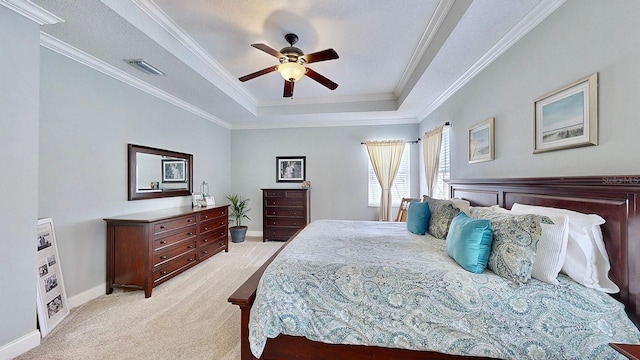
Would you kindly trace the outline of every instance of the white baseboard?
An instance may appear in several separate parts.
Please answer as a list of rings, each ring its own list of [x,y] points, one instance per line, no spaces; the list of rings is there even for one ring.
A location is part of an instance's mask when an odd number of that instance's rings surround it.
[[[255,237],[261,237],[263,236],[263,232],[261,231],[247,231],[247,232],[246,236]]]
[[[106,282],[100,285],[85,291],[81,293],[68,298],[68,305],[70,309],[72,309],[83,304],[100,296],[106,293]]]
[[[7,344],[0,347],[0,360],[7,360],[12,359],[38,346],[41,338],[39,330],[35,330],[30,333]]]

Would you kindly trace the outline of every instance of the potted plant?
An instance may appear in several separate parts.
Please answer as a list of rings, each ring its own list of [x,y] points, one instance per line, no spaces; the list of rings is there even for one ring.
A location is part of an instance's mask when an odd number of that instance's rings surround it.
[[[232,242],[236,243],[240,243],[244,241],[248,227],[242,225],[242,219],[245,218],[251,220],[246,214],[251,210],[248,206],[249,199],[243,198],[237,194],[227,195],[227,199],[230,201],[229,222],[236,225],[229,228],[231,234]]]

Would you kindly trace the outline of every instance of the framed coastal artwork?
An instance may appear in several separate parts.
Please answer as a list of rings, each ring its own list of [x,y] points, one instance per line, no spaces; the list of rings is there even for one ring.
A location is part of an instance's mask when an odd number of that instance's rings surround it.
[[[469,130],[468,143],[468,163],[475,163],[494,160],[494,118],[490,118],[473,127]]]
[[[587,77],[539,98],[534,101],[535,114],[534,119],[534,141],[533,152],[538,153],[585,146],[598,145],[598,97],[597,90],[598,74],[595,73]]]
[[[44,218],[38,220],[37,237],[37,269],[38,275],[37,298],[37,312],[40,331],[43,338],[70,313],[67,300],[57,247],[52,218]]]
[[[305,181],[306,167],[306,156],[294,156],[292,157],[276,157],[276,167],[277,177],[276,182],[297,182],[301,183]]]

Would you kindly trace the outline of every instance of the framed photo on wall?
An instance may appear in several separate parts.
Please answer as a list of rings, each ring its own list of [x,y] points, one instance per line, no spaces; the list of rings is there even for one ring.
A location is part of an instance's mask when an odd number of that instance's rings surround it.
[[[162,159],[162,182],[179,182],[183,183],[187,181],[186,172],[186,161],[179,159]]]
[[[44,337],[70,313],[60,265],[52,218],[44,218],[38,220],[37,239],[37,268],[38,275],[37,298],[37,312],[41,336]]]
[[[598,144],[598,122],[597,109],[598,105],[597,88],[598,74],[594,73],[588,77],[580,80],[539,98],[534,101],[535,112],[534,123],[534,153],[544,152]]]
[[[306,156],[294,156],[292,157],[276,157],[276,169],[277,177],[276,182],[301,182],[305,181],[306,167]]]
[[[474,163],[494,160],[494,118],[491,118],[471,128],[468,135],[468,163]]]

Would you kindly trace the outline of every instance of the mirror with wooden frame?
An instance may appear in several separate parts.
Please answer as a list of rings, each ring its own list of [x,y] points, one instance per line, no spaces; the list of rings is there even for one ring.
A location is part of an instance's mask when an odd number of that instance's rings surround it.
[[[189,154],[132,144],[128,144],[128,200],[136,200],[191,195],[193,188],[192,170],[193,166],[193,156]]]

